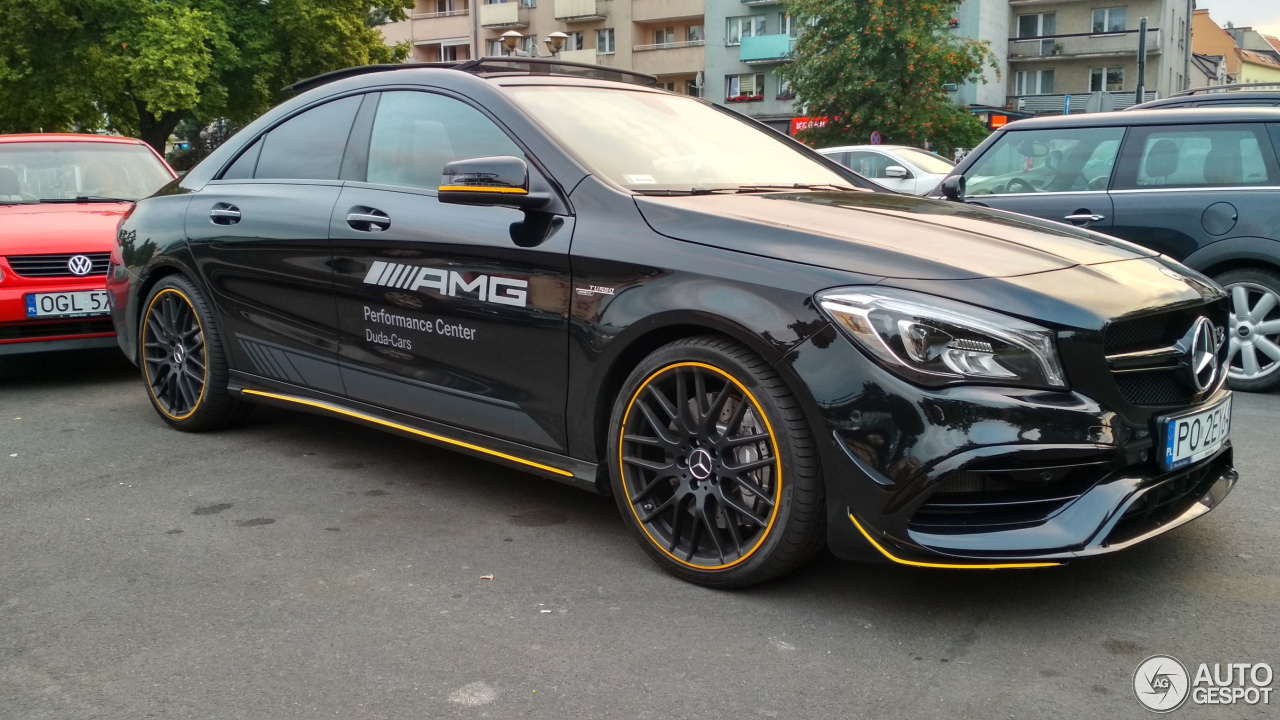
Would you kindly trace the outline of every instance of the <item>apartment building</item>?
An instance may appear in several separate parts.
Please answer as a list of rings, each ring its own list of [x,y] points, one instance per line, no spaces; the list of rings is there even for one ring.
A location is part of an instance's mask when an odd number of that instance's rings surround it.
[[[476,30],[472,13],[471,0],[417,0],[408,20],[381,26],[381,30],[387,44],[411,43],[410,62],[432,62],[466,60],[475,57]]]
[[[1006,85],[1008,108],[1036,114],[1058,114],[1083,111],[1088,95],[1101,90],[1112,94],[1116,110],[1135,104],[1140,18],[1147,18],[1145,92],[1141,102],[1185,89],[1189,62],[1188,19],[1189,1],[1183,0],[1008,0],[1010,11]]]
[[[1230,82],[1239,84],[1280,82],[1280,39],[1261,34],[1248,27],[1236,28],[1229,21],[1225,28],[1218,25],[1209,15],[1209,10],[1194,10],[1193,21],[1193,49],[1196,54],[1220,59]]]
[[[775,72],[788,61],[801,29],[800,23],[791,21],[781,0],[706,0],[707,43],[705,81],[707,98],[786,132],[795,114],[795,94]]]

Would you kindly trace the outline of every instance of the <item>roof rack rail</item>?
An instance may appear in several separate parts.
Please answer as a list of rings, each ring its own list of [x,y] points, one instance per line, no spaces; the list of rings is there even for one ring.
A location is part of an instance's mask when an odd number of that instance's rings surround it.
[[[1280,82],[1266,82],[1262,83],[1231,84],[1227,85],[1209,86],[1190,89],[1171,94],[1165,97],[1176,97],[1225,92],[1254,91],[1262,89],[1273,89],[1280,92]]]
[[[429,68],[457,70],[480,76],[505,75],[540,75],[599,79],[653,87],[657,87],[657,77],[648,74],[588,64],[562,61],[555,58],[541,58],[511,56],[487,57],[457,62],[382,64],[350,67],[315,76],[287,86],[283,89],[296,95],[332,82],[362,75],[396,70]]]

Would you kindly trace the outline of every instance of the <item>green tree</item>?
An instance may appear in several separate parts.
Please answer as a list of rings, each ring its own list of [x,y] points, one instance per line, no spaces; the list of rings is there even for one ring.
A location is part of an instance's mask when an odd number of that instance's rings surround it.
[[[960,0],[785,0],[792,17],[815,19],[797,42],[793,62],[778,71],[790,84],[809,116],[831,118],[827,126],[800,132],[802,140],[819,146],[866,143],[873,131],[879,131],[886,143],[920,145],[925,141],[944,147],[974,147],[988,132],[971,114],[953,104],[944,90],[943,84],[979,81],[986,66],[997,68],[996,59],[986,43],[956,37],[947,27]]]
[[[204,124],[221,117],[245,124],[283,98],[286,84],[334,69],[374,63],[402,62],[407,56],[408,46],[386,47],[373,21],[403,19],[413,0],[0,0],[0,133],[108,129],[141,138],[161,152],[172,131],[185,119]]]

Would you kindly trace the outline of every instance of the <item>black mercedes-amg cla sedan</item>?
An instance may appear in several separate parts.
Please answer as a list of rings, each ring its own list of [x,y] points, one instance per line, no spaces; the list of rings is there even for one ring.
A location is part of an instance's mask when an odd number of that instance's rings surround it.
[[[257,402],[327,414],[474,454],[615,498],[627,525],[657,563],[682,578],[711,586],[742,586],[782,575],[827,546],[838,556],[924,567],[974,569],[1045,567],[1124,548],[1190,521],[1217,506],[1237,480],[1229,437],[1232,401],[1223,370],[1229,301],[1215,283],[1144,248],[1088,231],[993,210],[869,190],[867,181],[787,138],[707,102],[656,90],[650,77],[546,61],[493,58],[450,66],[353,69],[299,84],[297,96],[254,122],[179,181],[139,204],[121,224],[108,282],[121,347],[139,365],[154,409],[175,429],[200,432],[234,424]]]

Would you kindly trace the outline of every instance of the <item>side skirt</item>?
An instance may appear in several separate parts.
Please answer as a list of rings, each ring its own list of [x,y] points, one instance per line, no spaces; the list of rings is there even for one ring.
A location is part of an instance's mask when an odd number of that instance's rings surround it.
[[[342,397],[233,370],[228,389],[248,401],[341,418],[371,427],[467,454],[555,480],[596,493],[604,493],[598,481],[599,468],[597,464],[431,421]]]

